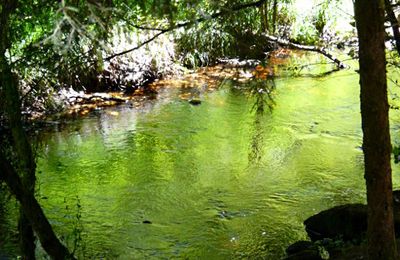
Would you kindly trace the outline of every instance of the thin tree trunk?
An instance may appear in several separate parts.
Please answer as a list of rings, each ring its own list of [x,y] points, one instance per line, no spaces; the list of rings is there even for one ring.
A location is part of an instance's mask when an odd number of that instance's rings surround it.
[[[268,7],[269,1],[267,0],[265,2],[260,5],[260,16],[261,28],[262,32],[266,33],[269,30],[268,25]]]
[[[368,213],[368,221],[367,238],[369,259],[383,259],[387,260],[398,259],[395,240],[393,217],[392,187],[391,166],[390,162],[391,148],[389,128],[386,74],[386,66],[384,40],[384,0],[374,0],[366,1],[362,0],[355,0],[355,15],[359,40],[359,51],[361,98],[361,107],[363,138],[363,145],[365,169],[365,176],[367,191]]]
[[[399,23],[393,10],[390,0],[385,0],[385,7],[388,18],[391,24],[392,29],[396,45],[396,48],[399,55],[400,55],[400,38]]]
[[[19,163],[18,168],[21,174],[23,181],[30,192],[34,193],[35,179],[35,171],[36,167],[30,144],[23,129],[21,118],[21,103],[19,97],[17,82],[12,73],[4,53],[12,46],[9,37],[10,32],[9,23],[9,16],[15,9],[17,7],[18,1],[14,0],[6,0],[2,2],[1,20],[0,23],[1,30],[0,34],[2,38],[1,43],[0,63],[1,73],[2,98],[4,98],[4,108],[11,130],[17,159]],[[35,240],[31,225],[21,209],[20,211],[20,216],[18,225],[20,245],[22,258],[28,260],[35,259]]]
[[[278,0],[274,0],[273,5],[273,10],[272,25],[272,34],[275,35],[276,29],[277,11],[277,6],[278,8],[277,1]]]
[[[264,5],[262,5],[259,7],[260,17],[261,31],[264,32],[266,31],[264,20]]]
[[[266,2],[265,0],[264,7],[264,23],[265,31],[263,32],[269,32],[269,16],[268,18],[269,12],[269,0],[267,0]]]
[[[6,158],[3,152],[0,149],[0,165],[1,171],[0,180],[4,180],[12,192],[20,203],[25,214],[31,223],[33,228],[38,236],[42,246],[52,259],[75,259],[69,252],[67,248],[59,241],[52,229],[52,228],[42,210],[39,204],[31,192],[26,188],[21,179],[10,163]]]

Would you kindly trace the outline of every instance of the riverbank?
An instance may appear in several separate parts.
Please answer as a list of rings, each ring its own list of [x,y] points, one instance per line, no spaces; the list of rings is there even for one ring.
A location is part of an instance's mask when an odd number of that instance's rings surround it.
[[[260,65],[262,61],[254,60],[220,59],[216,65],[208,67],[204,67],[193,70],[188,70],[180,76],[168,77],[161,79],[154,79],[151,83],[137,88],[131,94],[124,91],[115,92],[99,92],[89,93],[82,91],[76,91],[71,88],[60,90],[55,98],[57,103],[61,103],[63,108],[61,112],[55,113],[48,115],[38,112],[32,114],[30,120],[45,122],[48,120],[53,121],[58,118],[65,118],[86,115],[92,111],[127,103],[132,107],[139,107],[143,101],[157,98],[158,93],[164,89],[173,88],[178,88],[182,90],[181,99],[189,101],[197,99],[200,94],[205,92],[214,91],[225,80],[230,80],[242,84],[259,77],[263,78],[275,76],[272,71],[271,67],[265,68]]]

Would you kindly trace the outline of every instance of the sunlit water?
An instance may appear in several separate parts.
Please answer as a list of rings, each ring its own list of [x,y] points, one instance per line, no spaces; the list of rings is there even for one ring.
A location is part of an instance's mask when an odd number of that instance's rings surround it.
[[[57,131],[43,135],[38,157],[38,198],[56,231],[80,259],[118,259],[279,259],[288,245],[300,239],[307,239],[302,222],[308,217],[320,211],[342,203],[364,202],[363,157],[361,147],[358,75],[351,70],[345,70],[320,79],[306,77],[277,79],[274,92],[275,108],[258,116],[252,108],[255,100],[228,82],[215,92],[201,94],[202,105],[194,106],[178,98],[179,89],[170,89],[157,100],[147,102],[141,109],[124,106],[112,108],[113,114],[108,110],[98,111],[87,117],[72,122]],[[395,187],[399,186],[398,165],[393,165]],[[393,135],[399,130],[393,125]],[[399,118],[395,111],[394,118]]]

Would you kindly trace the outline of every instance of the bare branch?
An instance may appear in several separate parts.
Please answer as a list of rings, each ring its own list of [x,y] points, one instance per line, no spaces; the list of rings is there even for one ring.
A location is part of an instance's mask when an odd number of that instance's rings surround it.
[[[326,51],[322,48],[315,46],[302,45],[294,43],[291,42],[283,39],[280,39],[277,37],[272,36],[264,34],[265,38],[269,40],[278,43],[278,44],[290,47],[294,49],[296,49],[308,51],[315,52],[319,53],[323,55],[334,62],[338,67],[339,68],[345,68],[346,66],[343,62],[338,59],[331,54]]]

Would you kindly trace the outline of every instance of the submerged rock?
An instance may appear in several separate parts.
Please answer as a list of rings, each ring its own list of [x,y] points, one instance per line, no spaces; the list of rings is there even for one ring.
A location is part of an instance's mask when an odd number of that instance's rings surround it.
[[[308,235],[312,241],[322,240],[324,238],[341,239],[345,241],[354,240],[361,241],[365,236],[367,228],[367,206],[362,204],[348,204],[346,205],[337,206],[321,212],[305,220],[304,224]]]
[[[307,241],[297,241],[289,246],[286,250],[287,257],[283,259],[286,260],[319,260],[323,259],[320,254],[320,251],[318,245],[314,244],[313,242]]]
[[[286,250],[287,255],[292,255],[297,253],[301,251],[308,250],[318,249],[318,248],[313,242],[309,241],[298,241],[288,246],[288,248]]]
[[[284,260],[321,260],[323,259],[319,254],[317,251],[309,250],[306,250],[299,252],[295,254],[285,257]]]
[[[339,259],[343,260],[352,259],[366,259],[367,251],[365,243],[360,243],[366,239],[367,223],[367,205],[361,204],[347,204],[330,208],[310,217],[304,221],[306,231],[312,242],[308,241],[299,241],[289,246],[286,250],[288,256],[283,259],[321,259],[318,245],[329,253],[329,259]],[[400,236],[400,190],[393,191],[393,204],[396,238]],[[399,238],[397,242],[399,245]]]
[[[323,259],[320,255],[318,250],[314,250],[306,249],[308,250],[303,250],[291,255],[289,255],[282,260],[321,260]]]
[[[338,239],[345,241],[361,242],[366,237],[367,223],[367,205],[361,204],[347,204],[345,205],[337,206],[321,212],[315,215],[310,217],[304,221],[304,224],[308,235],[312,241],[321,240],[325,238]],[[400,191],[393,191],[393,204],[396,238],[400,236]]]
[[[200,105],[201,104],[201,100],[196,98],[192,98],[194,99],[190,99],[188,102],[193,105]]]

